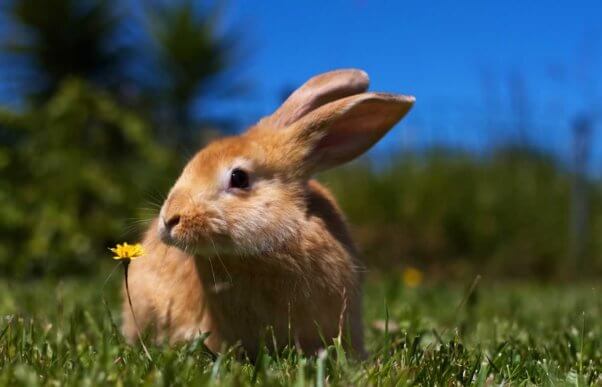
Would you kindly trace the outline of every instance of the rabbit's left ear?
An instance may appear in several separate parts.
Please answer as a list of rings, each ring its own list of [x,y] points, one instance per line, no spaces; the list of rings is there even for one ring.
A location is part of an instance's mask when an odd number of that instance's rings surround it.
[[[354,159],[368,150],[390,130],[411,108],[415,102],[415,97],[380,93],[363,93],[334,101],[322,106],[303,117],[285,130],[287,139],[286,144],[292,161],[297,165],[291,166],[304,175],[308,175],[321,170],[327,169]]]
[[[272,115],[267,117],[262,120],[262,125],[279,129],[287,126],[293,123],[310,112],[332,101],[349,96],[364,92],[368,89],[369,83],[368,75],[364,71],[357,69],[341,69],[320,74],[312,78],[292,93],[287,99]]]

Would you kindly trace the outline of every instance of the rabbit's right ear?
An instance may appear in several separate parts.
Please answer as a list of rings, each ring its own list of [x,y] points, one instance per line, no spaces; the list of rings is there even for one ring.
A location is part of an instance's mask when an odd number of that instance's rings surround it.
[[[369,86],[369,80],[368,76],[364,71],[356,69],[341,69],[321,74],[312,78],[290,95],[277,111],[262,120],[262,125],[272,127],[277,129],[286,127],[295,122],[310,112],[330,102],[343,98],[365,92]]]

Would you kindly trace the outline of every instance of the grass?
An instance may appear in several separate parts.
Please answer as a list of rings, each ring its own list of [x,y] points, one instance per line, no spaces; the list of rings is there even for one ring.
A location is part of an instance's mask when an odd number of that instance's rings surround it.
[[[439,385],[466,384],[485,385],[502,383],[516,385],[602,385],[602,299],[599,287],[588,285],[489,284],[484,278],[471,292],[464,286],[427,285],[413,289],[406,288],[396,276],[387,278],[371,275],[367,281],[365,301],[366,341],[372,356],[364,362],[356,362],[347,356],[336,341],[317,357],[304,357],[292,350],[273,356],[264,353],[254,362],[236,360],[232,350],[216,357],[206,352],[200,340],[173,348],[151,346],[152,362],[146,358],[140,347],[125,345],[118,331],[119,281],[114,277],[103,290],[103,279],[51,281],[27,283],[0,282],[0,385],[202,385],[208,384],[241,385],[259,384],[266,385]]]

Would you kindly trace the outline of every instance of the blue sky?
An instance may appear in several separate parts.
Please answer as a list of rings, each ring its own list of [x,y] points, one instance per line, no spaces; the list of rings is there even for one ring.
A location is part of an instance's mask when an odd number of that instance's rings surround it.
[[[229,14],[232,23],[244,32],[245,45],[251,49],[243,72],[253,84],[253,99],[242,101],[235,108],[250,122],[258,115],[269,113],[278,103],[285,88],[298,85],[314,74],[340,67],[358,67],[366,70],[371,76],[373,90],[414,94],[418,102],[408,119],[393,131],[381,147],[408,147],[444,143],[478,150],[494,142],[515,136],[516,128],[524,121],[530,129],[528,137],[562,155],[570,150],[568,125],[576,113],[600,110],[602,67],[602,1],[477,1],[461,2],[377,1],[243,1],[230,3]],[[486,131],[488,121],[498,132]]]
[[[566,160],[571,154],[571,123],[577,114],[598,114],[593,140],[595,169],[602,169],[602,105],[602,0],[456,1],[380,1],[358,0],[343,1],[229,0],[225,8],[226,26],[236,26],[247,54],[234,73],[251,84],[250,95],[234,100],[200,101],[198,115],[235,117],[243,127],[276,109],[286,90],[299,85],[313,75],[336,68],[347,67],[362,68],[370,74],[373,90],[416,95],[417,103],[409,116],[378,145],[379,149],[420,148],[438,144],[480,151],[500,142],[519,138],[520,127],[526,127],[526,138]]]

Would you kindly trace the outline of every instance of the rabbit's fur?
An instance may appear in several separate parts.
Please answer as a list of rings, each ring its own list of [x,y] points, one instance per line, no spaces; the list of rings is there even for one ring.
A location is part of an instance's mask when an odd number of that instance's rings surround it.
[[[250,356],[255,356],[263,337],[269,348],[294,345],[308,353],[313,353],[340,334],[349,349],[363,354],[360,264],[342,214],[328,190],[310,178],[313,173],[349,161],[366,151],[409,111],[414,101],[413,97],[368,93],[368,76],[361,70],[338,70],[314,77],[289,97],[279,109],[239,136],[223,138],[209,144],[192,158],[170,192],[158,217],[148,230],[143,243],[147,255],[130,265],[129,286],[134,310],[140,329],[151,329],[157,340],[173,342],[191,339],[203,332],[211,332],[205,344],[212,350],[219,351],[238,342]],[[128,305],[124,302],[123,332],[130,341],[136,340],[137,328]],[[243,171],[248,178],[248,187],[232,187],[233,170]]]

